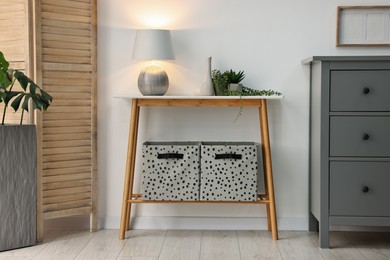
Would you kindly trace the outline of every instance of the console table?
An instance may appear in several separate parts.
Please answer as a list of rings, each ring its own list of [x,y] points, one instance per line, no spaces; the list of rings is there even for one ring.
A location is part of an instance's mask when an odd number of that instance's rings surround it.
[[[127,158],[124,185],[121,219],[120,230],[120,240],[124,239],[126,230],[130,229],[130,217],[132,204],[137,203],[208,203],[241,204],[265,204],[267,210],[268,230],[272,232],[272,238],[277,241],[278,237],[275,203],[271,156],[267,109],[267,100],[282,99],[282,96],[250,96],[246,97],[232,96],[121,96],[121,97],[132,101],[132,104],[128,142]],[[199,107],[257,107],[259,111],[259,117],[261,141],[261,147],[262,151],[265,183],[265,195],[258,195],[257,201],[160,201],[142,200],[142,194],[133,193],[136,154],[140,108],[147,106]]]

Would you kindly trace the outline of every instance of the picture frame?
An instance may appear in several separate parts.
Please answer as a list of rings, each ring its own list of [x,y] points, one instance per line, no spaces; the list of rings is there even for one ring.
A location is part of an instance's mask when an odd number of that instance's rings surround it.
[[[336,45],[337,47],[356,46],[390,46],[390,6],[337,6],[337,22]]]

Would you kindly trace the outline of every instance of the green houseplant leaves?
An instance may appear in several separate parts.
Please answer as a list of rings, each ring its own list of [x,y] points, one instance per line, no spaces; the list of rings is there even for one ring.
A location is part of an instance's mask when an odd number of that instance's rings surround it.
[[[245,77],[244,71],[235,72],[231,69],[228,71],[222,72],[219,70],[214,69],[211,73],[214,90],[217,96],[239,96],[241,101],[241,106],[240,104],[239,110],[234,122],[239,118],[243,111],[242,96],[272,96],[274,95],[279,96],[283,95],[281,93],[270,89],[268,90],[263,90],[253,89],[248,87],[242,86],[242,91],[233,91],[229,90],[228,85],[231,83],[238,83],[242,81]]]
[[[241,92],[237,91],[232,91],[228,90],[228,84],[233,83],[232,78],[236,81],[240,82],[245,78],[244,71],[234,72],[233,70],[222,72],[216,69],[212,71],[212,80],[215,92],[217,96],[270,96],[275,95],[279,96],[282,95],[281,93],[273,90],[260,90],[254,89],[247,87],[243,87]]]
[[[41,111],[45,111],[49,107],[51,103],[53,98],[49,94],[43,90],[32,80],[28,77],[22,72],[18,70],[14,70],[9,68],[9,62],[5,59],[4,55],[0,50],[0,103],[4,103],[3,117],[2,118],[1,124],[4,125],[5,117],[7,110],[8,106],[11,101],[11,106],[15,112],[21,109],[22,111],[20,120],[20,124],[22,124],[24,112],[25,111],[29,112],[29,104],[31,100],[33,110],[37,109]],[[21,85],[22,91],[13,91],[13,88],[16,81]]]

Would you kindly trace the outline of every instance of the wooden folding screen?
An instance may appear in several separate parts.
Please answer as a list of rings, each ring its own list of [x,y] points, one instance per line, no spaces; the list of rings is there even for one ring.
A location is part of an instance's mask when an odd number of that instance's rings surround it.
[[[96,146],[96,120],[97,116],[96,99],[96,0],[0,0],[0,49],[10,63],[10,67],[23,71],[38,83],[41,87],[52,95],[54,99],[52,104],[47,112],[29,116],[25,115],[24,122],[36,122],[37,126],[38,150],[38,238],[42,239],[43,220],[48,219],[78,215],[90,215],[90,230],[95,230],[97,225],[96,212],[96,179],[97,175]],[[20,113],[12,113],[12,108],[8,108],[6,123],[11,124],[19,123]],[[0,104],[0,121],[3,113],[3,104]],[[21,88],[16,85],[14,89]]]
[[[33,77],[33,41],[29,41],[32,39],[32,31],[31,1],[23,0],[8,0],[6,1],[0,1],[0,30],[1,34],[0,41],[0,50],[4,53],[5,57],[10,63],[10,68],[21,70],[29,76]],[[20,111],[14,113],[13,109],[9,107],[6,113],[6,118],[5,123],[10,124],[19,124],[21,115]],[[4,104],[0,103],[0,120],[2,120]],[[23,122],[26,123],[32,120],[29,116],[25,114]],[[20,86],[16,83],[13,89],[16,90],[20,89]]]
[[[40,148],[39,165],[41,176],[41,210],[43,219],[48,219],[78,215],[90,215],[90,230],[95,230],[97,225],[96,212],[96,135],[96,38],[96,0],[35,0],[35,32],[37,45],[36,54],[36,78],[45,90],[53,96],[53,102],[48,111],[42,114],[37,114],[37,120]]]

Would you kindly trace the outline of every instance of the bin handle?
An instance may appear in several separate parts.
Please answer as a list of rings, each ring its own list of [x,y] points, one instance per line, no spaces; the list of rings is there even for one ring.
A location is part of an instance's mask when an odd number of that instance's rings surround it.
[[[228,153],[224,154],[217,154],[215,155],[215,159],[242,159],[242,155],[240,154],[235,154]]]
[[[184,155],[183,154],[173,153],[166,153],[162,154],[158,154],[157,157],[159,159],[183,159]]]

